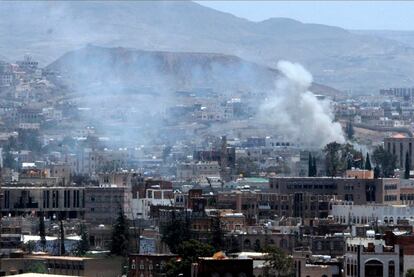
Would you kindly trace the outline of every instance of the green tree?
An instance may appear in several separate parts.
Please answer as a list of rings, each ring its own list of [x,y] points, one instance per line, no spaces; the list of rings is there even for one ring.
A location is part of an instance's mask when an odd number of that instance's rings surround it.
[[[76,247],[75,254],[78,256],[84,256],[90,248],[89,239],[89,238],[86,226],[83,223],[82,225],[81,223],[79,233],[80,231],[80,236],[81,238]]]
[[[336,142],[332,142],[328,144],[327,144],[324,149],[325,154],[326,170],[328,176],[332,176],[333,177],[337,175],[341,168],[341,155],[340,157],[341,144],[340,144]]]
[[[354,135],[354,130],[353,125],[351,121],[349,121],[348,123],[347,121],[346,128],[346,133],[347,137],[349,140],[353,139]]]
[[[312,157],[311,153],[309,153],[308,168],[308,176],[311,177],[315,177],[317,175],[316,158],[314,157]]]
[[[177,253],[179,245],[184,241],[190,240],[191,236],[190,225],[191,224],[187,216],[184,220],[178,218],[173,211],[171,220],[166,226],[161,227],[161,240],[166,243],[172,253]]]
[[[65,245],[65,236],[63,223],[63,219],[61,217],[60,222],[60,255],[63,256],[66,254]]]
[[[313,171],[312,156],[310,152],[309,151],[308,162],[308,177],[312,177],[313,175]]]
[[[312,171],[313,177],[317,176],[317,170],[316,159],[317,158],[313,157],[312,162],[313,163],[312,166]]]
[[[30,261],[28,265],[25,269],[26,272],[32,273],[47,274],[48,272],[46,264],[40,261]]]
[[[111,254],[115,255],[120,256],[126,257],[128,253],[129,243],[129,225],[125,216],[122,209],[120,207],[118,217],[112,229],[111,244]]]
[[[217,216],[212,218],[211,234],[212,238],[211,240],[212,244],[213,247],[218,251],[222,250],[224,243],[223,239],[224,237],[224,232],[221,225],[221,221],[220,216]]]
[[[382,177],[390,177],[394,176],[394,171],[396,167],[396,156],[389,152],[384,149],[383,146],[379,146],[374,149],[374,151],[372,156],[374,162],[376,166],[379,166],[381,174],[379,175]]]
[[[368,152],[366,155],[365,165],[365,169],[368,170],[372,170],[372,166],[370,160],[370,156]]]
[[[45,229],[44,214],[43,212],[40,212],[39,217],[39,229],[40,243],[42,247],[42,250],[45,251],[46,247],[46,233]]]
[[[351,170],[352,168],[353,162],[352,164],[352,160],[349,156],[349,158],[347,158],[347,170]]]
[[[408,269],[406,274],[405,277],[414,277],[414,269]]]
[[[375,166],[374,169],[374,178],[376,179],[380,177],[380,172],[381,174],[380,168],[377,166]]]
[[[284,253],[283,251],[278,248],[274,247],[268,247],[265,251],[267,254],[265,259],[266,259],[265,265],[269,268],[269,271],[277,276],[292,276],[292,275],[294,268],[294,263],[292,258]]]
[[[35,249],[36,243],[33,241],[29,241],[23,245],[23,249],[29,253],[29,254],[33,254],[32,253]]]
[[[181,242],[177,248],[177,253],[180,258],[171,260],[167,265],[166,269],[167,273],[167,276],[175,277],[181,274],[184,276],[191,276],[191,264],[197,261],[198,257],[211,257],[215,252],[214,247],[208,244],[201,242],[197,240],[190,240]]]
[[[405,179],[409,179],[410,177],[410,157],[408,152],[406,152],[405,163],[404,177]]]
[[[352,145],[348,143],[344,144],[340,144],[335,142],[333,142],[326,145],[324,149],[325,157],[325,161],[327,176],[331,176],[333,177],[338,175],[342,173],[347,169],[353,166],[360,168],[363,168],[364,164],[363,163],[363,156],[361,152],[356,150]]]

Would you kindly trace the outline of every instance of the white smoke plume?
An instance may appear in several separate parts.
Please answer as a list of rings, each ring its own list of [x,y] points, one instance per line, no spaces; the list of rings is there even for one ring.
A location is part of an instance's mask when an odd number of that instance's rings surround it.
[[[327,101],[318,100],[314,94],[309,91],[313,79],[311,74],[305,68],[299,64],[286,61],[279,61],[277,65],[278,70],[283,74],[276,82],[274,90],[268,94],[267,98],[261,106],[259,110],[259,119],[263,122],[267,123],[279,133],[287,137],[304,145],[316,147],[323,147],[328,143],[334,141],[341,143],[346,142],[343,133],[340,123],[333,122],[333,114]]]

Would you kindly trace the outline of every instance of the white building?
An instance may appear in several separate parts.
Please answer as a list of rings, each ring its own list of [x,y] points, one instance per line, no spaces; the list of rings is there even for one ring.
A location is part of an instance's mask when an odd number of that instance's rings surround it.
[[[220,167],[217,161],[207,162],[199,162],[195,163],[185,163],[177,165],[177,171],[176,175],[178,180],[185,180],[194,179],[205,180],[205,178],[216,177],[220,177]]]
[[[392,246],[386,246],[384,241],[372,238],[351,238],[346,240],[346,251],[344,257],[344,276],[346,277],[350,276],[369,277],[395,277],[400,276],[400,264],[399,247],[398,245]]]
[[[354,205],[349,202],[344,202],[332,205],[331,214],[338,223],[347,224],[367,224],[376,222],[380,225],[384,225],[391,224],[389,225],[397,224],[401,220],[408,220],[414,226],[414,206],[400,205]]]
[[[133,215],[137,218],[146,219],[150,219],[150,212],[151,206],[172,206],[174,203],[174,198],[172,188],[163,189],[159,185],[155,185],[145,190],[145,196],[136,198],[131,200],[132,206],[132,211]]]

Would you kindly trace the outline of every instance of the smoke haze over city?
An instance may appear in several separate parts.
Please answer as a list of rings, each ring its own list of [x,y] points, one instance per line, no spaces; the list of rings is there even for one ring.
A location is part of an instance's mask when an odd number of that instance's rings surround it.
[[[414,277],[414,181],[414,34],[411,2],[288,1],[0,1],[0,236],[0,276],[200,277],[205,276],[224,277],[349,277]]]

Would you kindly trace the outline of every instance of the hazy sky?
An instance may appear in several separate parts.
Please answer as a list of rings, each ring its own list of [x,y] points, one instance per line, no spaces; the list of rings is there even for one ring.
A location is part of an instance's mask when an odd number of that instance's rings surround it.
[[[331,25],[351,29],[377,29],[400,30],[414,30],[414,1],[195,1],[198,3],[221,11],[228,12],[240,17],[246,18],[253,21],[259,21],[267,19],[271,17],[286,17],[296,19],[308,23],[317,23]]]

